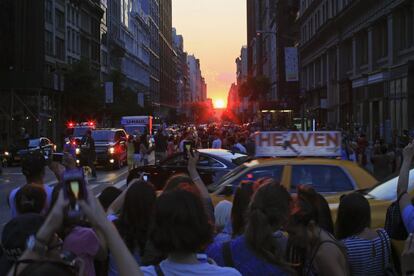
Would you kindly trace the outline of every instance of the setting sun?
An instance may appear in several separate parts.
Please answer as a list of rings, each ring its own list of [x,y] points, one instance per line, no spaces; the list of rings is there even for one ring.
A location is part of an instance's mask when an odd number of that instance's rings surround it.
[[[224,100],[220,99],[216,99],[214,102],[214,107],[220,109],[225,108],[225,104]]]

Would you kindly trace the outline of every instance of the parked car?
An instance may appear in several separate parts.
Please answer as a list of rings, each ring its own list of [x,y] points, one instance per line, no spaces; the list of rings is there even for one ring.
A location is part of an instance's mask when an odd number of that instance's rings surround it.
[[[206,185],[210,185],[235,168],[244,161],[247,157],[245,154],[233,153],[227,150],[217,149],[199,149],[200,157],[197,165],[197,169],[202,179]],[[177,173],[188,173],[187,168],[188,161],[186,159],[183,153],[178,153],[155,165],[149,165],[140,167],[132,170],[128,176],[127,182],[129,183],[132,179],[139,178],[142,173],[145,173],[149,175],[149,180],[154,184],[157,189],[162,189],[165,185],[165,183],[169,177]]]
[[[42,152],[45,157],[45,159],[49,159],[51,156],[56,150],[56,145],[49,139],[45,137],[39,137],[41,138],[30,139],[28,143],[27,148],[22,149],[17,152],[18,155],[20,160],[24,158],[29,153],[34,151],[38,151]]]
[[[92,131],[92,136],[95,141],[96,160],[98,164],[104,165],[109,168],[120,168],[127,163],[127,136],[126,132],[122,129],[97,129]],[[82,150],[80,150],[80,155],[82,155]]]

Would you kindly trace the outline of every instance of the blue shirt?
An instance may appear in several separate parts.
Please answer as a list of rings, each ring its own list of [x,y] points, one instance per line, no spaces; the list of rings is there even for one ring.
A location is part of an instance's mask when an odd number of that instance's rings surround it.
[[[195,264],[185,264],[175,263],[167,259],[160,263],[160,267],[163,273],[167,276],[188,276],[199,275],[214,276],[218,275],[227,276],[238,276],[242,275],[234,268],[229,268],[221,267],[214,265],[208,263],[202,262]],[[149,266],[145,267],[141,267],[141,270],[145,276],[146,275],[157,276],[154,266]]]
[[[389,260],[391,252],[388,252],[387,248],[391,248],[390,241],[387,232],[383,229],[380,230],[387,239],[388,247],[384,244],[380,237],[370,240],[361,238],[357,236],[353,236],[343,240],[342,241],[345,246],[347,250],[348,261],[351,269],[351,274],[355,276],[372,275],[384,275],[384,268],[389,264]]]
[[[405,208],[404,209],[402,213],[402,218],[405,226],[408,233],[413,233],[414,231],[414,206],[410,204]]]
[[[244,276],[269,275],[289,275],[277,266],[259,258],[248,248],[244,235],[239,237],[238,237],[230,242],[230,247],[235,268]],[[215,261],[219,266],[224,266],[223,247],[223,243],[215,243],[207,249],[207,255]]]

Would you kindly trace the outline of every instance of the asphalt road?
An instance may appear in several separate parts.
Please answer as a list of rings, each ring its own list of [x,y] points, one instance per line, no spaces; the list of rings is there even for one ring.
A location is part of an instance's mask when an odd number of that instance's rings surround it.
[[[11,190],[17,187],[24,185],[26,181],[24,176],[21,172],[21,167],[10,167],[8,168],[3,168],[3,172],[0,176],[0,234],[4,226],[10,219],[10,210],[7,202],[7,198]],[[98,168],[97,173],[97,179],[95,180],[90,179],[88,185],[95,195],[99,194],[108,186],[115,186],[121,189],[126,185],[126,179],[128,174],[127,167],[124,167],[119,170],[106,170]],[[55,175],[46,167],[45,183],[52,186],[56,185],[57,181]]]

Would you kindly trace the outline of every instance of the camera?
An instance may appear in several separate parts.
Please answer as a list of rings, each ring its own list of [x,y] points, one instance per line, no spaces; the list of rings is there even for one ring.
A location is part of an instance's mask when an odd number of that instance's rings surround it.
[[[80,218],[81,214],[80,209],[78,203],[79,200],[87,200],[87,192],[85,178],[83,171],[77,168],[65,171],[63,175],[63,189],[65,198],[69,200],[69,204],[68,217],[75,218]]]

